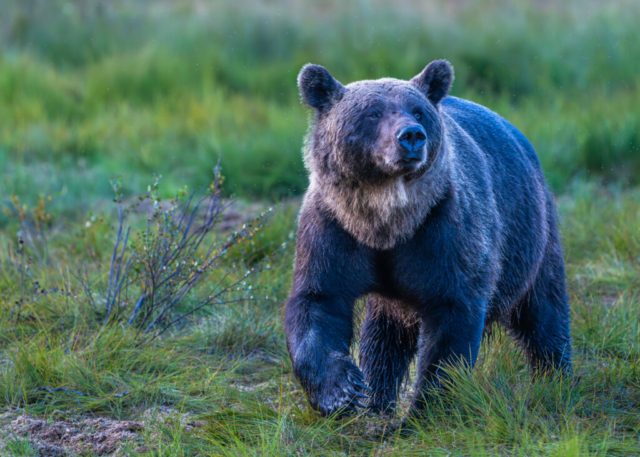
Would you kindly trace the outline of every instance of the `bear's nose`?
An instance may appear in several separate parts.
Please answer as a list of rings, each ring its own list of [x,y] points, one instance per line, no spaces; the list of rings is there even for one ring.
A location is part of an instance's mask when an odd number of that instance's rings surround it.
[[[421,125],[412,125],[400,129],[396,135],[397,141],[405,150],[409,155],[420,150],[420,148],[426,143],[426,134]]]

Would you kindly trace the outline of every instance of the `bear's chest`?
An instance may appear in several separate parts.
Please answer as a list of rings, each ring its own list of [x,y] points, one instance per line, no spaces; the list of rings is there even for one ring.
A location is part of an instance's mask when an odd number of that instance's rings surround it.
[[[447,254],[446,249],[431,248],[422,246],[416,243],[410,243],[411,249],[406,245],[392,250],[379,252],[374,256],[374,292],[393,300],[399,300],[409,305],[419,305],[427,301],[432,301],[438,298],[444,291],[443,285],[451,280],[451,274],[447,272],[446,264],[443,260]]]
[[[491,250],[483,254],[482,241],[471,234],[439,221],[423,225],[411,239],[389,250],[377,251],[372,259],[374,266],[374,292],[393,300],[398,300],[418,310],[423,309],[426,303],[438,303],[458,301],[466,297],[490,294],[497,279],[496,256],[491,254]]]

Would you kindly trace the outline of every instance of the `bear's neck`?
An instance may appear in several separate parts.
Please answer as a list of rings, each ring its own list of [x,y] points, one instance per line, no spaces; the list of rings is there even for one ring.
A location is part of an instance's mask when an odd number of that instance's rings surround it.
[[[452,152],[444,143],[435,161],[423,175],[408,183],[401,179],[381,185],[364,185],[348,188],[323,177],[312,171],[310,178],[310,186],[305,198],[320,199],[323,207],[335,217],[345,230],[355,237],[358,241],[371,248],[382,250],[390,249],[399,243],[412,237],[419,226],[424,222],[430,211],[444,196],[449,180],[449,163]]]

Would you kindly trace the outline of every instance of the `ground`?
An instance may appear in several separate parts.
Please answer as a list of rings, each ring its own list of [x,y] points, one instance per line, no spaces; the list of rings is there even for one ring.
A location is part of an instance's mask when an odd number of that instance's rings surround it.
[[[570,192],[558,197],[567,262],[575,356],[575,374],[573,378],[531,380],[522,355],[507,335],[497,330],[485,342],[474,374],[453,373],[457,383],[451,394],[434,403],[414,435],[393,437],[382,432],[398,422],[407,406],[408,392],[397,417],[378,417],[365,413],[342,420],[321,418],[309,409],[301,390],[292,376],[279,315],[289,287],[292,256],[290,245],[271,266],[253,279],[251,284],[277,301],[236,303],[214,308],[149,344],[139,346],[136,332],[116,325],[101,330],[79,298],[65,302],[47,296],[25,306],[19,325],[5,318],[0,329],[0,426],[4,451],[19,455],[75,455],[108,455],[119,452],[135,452],[142,455],[205,455],[236,454],[323,455],[329,453],[403,455],[427,451],[433,455],[470,455],[486,453],[536,455],[637,455],[640,451],[640,301],[637,293],[640,264],[640,190],[621,190],[577,183]],[[295,227],[296,201],[280,206],[260,242],[278,246]],[[51,235],[51,256],[64,250],[67,235]],[[40,280],[56,281],[60,266],[53,265]],[[101,240],[106,246],[112,233],[106,230]],[[2,267],[5,280],[13,273]]]

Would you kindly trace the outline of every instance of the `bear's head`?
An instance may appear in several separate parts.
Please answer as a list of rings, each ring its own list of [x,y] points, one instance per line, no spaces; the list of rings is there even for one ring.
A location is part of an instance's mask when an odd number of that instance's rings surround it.
[[[320,176],[323,181],[329,180],[341,186],[383,185],[395,181],[409,182],[423,175],[436,159],[442,143],[443,129],[439,114],[439,103],[447,94],[454,78],[452,66],[445,60],[433,61],[418,75],[408,81],[389,78],[355,82],[344,86],[331,75],[324,67],[310,64],[304,66],[298,77],[298,83],[303,101],[315,110],[315,122],[308,138],[306,161],[309,168]]]

